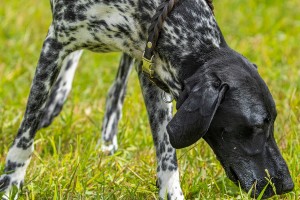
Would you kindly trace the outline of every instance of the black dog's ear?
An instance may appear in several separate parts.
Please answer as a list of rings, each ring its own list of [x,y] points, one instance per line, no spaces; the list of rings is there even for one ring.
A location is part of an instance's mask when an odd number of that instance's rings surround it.
[[[225,84],[220,85],[215,82],[207,82],[204,84],[196,84],[191,90],[188,88],[183,91],[179,98],[177,102],[177,112],[167,126],[167,130],[169,135],[170,141],[172,146],[177,149],[186,147],[193,144],[201,138],[207,131],[213,118],[215,113],[221,102],[229,86]]]

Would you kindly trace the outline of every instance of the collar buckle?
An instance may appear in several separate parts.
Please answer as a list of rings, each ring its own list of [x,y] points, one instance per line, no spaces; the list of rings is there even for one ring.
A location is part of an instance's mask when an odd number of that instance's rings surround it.
[[[142,60],[143,63],[142,68],[143,72],[149,75],[150,78],[154,78],[154,74],[153,65],[154,65],[153,61],[154,55],[152,55],[150,59],[147,59],[145,56],[145,52],[144,52]]]

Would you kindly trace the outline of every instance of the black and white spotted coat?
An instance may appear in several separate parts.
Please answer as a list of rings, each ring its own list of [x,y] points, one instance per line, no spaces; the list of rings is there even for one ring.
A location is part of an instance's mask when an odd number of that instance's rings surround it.
[[[71,88],[73,78],[82,49],[87,49],[96,52],[105,52],[120,51],[124,53],[116,79],[110,90],[107,98],[106,111],[102,131],[102,139],[99,144],[103,150],[112,153],[117,149],[117,124],[120,119],[128,75],[135,60],[143,94],[149,117],[154,143],[156,148],[158,181],[160,198],[168,197],[168,199],[184,199],[180,185],[176,154],[175,149],[171,146],[166,130],[166,126],[172,117],[172,104],[164,102],[161,98],[163,91],[152,84],[141,72],[141,60],[147,37],[147,30],[156,9],[164,0],[78,0],[74,1],[64,0],[51,0],[51,7],[53,15],[53,21],[49,28],[47,36],[44,42],[31,89],[25,114],[17,135],[8,153],[4,172],[0,178],[0,191],[4,191],[6,195],[1,198],[8,199],[12,184],[21,187],[33,150],[34,137],[39,128],[48,126],[56,115],[58,115]],[[155,72],[158,76],[169,88],[171,94],[176,100],[183,86],[183,81],[196,71],[198,66],[185,67],[186,63],[194,60],[198,63],[205,63],[213,49],[218,48],[224,43],[223,38],[210,9],[204,0],[181,0],[165,21],[155,54]]]

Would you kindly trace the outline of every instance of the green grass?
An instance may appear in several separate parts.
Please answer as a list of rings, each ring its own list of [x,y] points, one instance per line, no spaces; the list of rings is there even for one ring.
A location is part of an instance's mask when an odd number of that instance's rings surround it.
[[[119,125],[119,149],[114,156],[105,156],[99,151],[95,151],[95,146],[99,137],[104,110],[105,96],[117,70],[118,60],[121,54],[95,54],[86,51],[81,60],[76,75],[72,92],[60,115],[50,127],[37,133],[33,158],[27,172],[25,186],[19,199],[157,199],[157,190],[155,186],[156,170],[155,151],[153,147],[148,121],[136,74],[132,72],[124,107],[123,118]],[[299,0],[282,1],[278,0],[251,1],[229,0],[215,0],[215,11],[217,20],[229,44],[259,66],[259,72],[267,83],[277,103],[278,115],[275,126],[275,137],[291,172],[295,185],[294,191],[273,199],[299,199],[300,193],[300,94],[300,27]],[[31,0],[1,1],[0,14],[0,172],[4,167],[6,153],[16,134],[24,112],[29,90],[43,40],[51,20],[49,1]],[[224,171],[206,143],[201,140],[194,149],[187,148],[178,152],[182,188],[186,199],[248,199],[246,193],[241,192],[225,175]]]

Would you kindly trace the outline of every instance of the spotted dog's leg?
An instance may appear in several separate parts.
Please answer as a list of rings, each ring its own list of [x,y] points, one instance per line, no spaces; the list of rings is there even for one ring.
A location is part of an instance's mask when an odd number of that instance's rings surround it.
[[[44,42],[43,47],[32,84],[26,109],[22,122],[15,139],[9,150],[6,160],[6,163],[4,173],[0,178],[0,192],[4,193],[3,199],[8,199],[13,186],[20,188],[23,182],[27,167],[30,161],[34,147],[33,144],[35,135],[42,117],[42,111],[46,103],[50,89],[54,83],[60,71],[63,60],[72,49],[68,45],[68,47],[59,42],[56,36],[53,26],[50,26],[48,34]]]
[[[167,133],[166,126],[172,117],[172,103],[165,103],[162,98],[163,91],[157,87],[146,78],[140,69],[141,67],[139,64],[137,71],[138,71],[140,83],[146,106],[154,143],[156,149],[157,165],[157,174],[159,190],[159,195],[160,199],[164,199],[173,200],[179,200],[184,199],[182,191],[180,186],[178,166],[177,163],[176,151],[171,145],[169,141],[169,137]]]
[[[62,68],[56,82],[55,83],[51,90],[50,95],[48,99],[45,107],[43,111],[44,113],[39,128],[43,128],[49,126],[55,117],[59,114],[62,109],[63,105],[66,100],[68,95],[71,90],[74,76],[78,63],[82,53],[82,50],[80,50],[72,53],[66,57],[63,63]]]
[[[126,54],[123,54],[120,63],[117,75],[114,82],[110,88],[107,96],[106,103],[106,109],[102,127],[102,139],[98,141],[98,146],[102,145],[101,146],[102,151],[112,155],[117,149],[118,147],[117,141],[118,123],[122,115],[122,109],[125,96],[128,79],[130,73],[133,65],[133,58]]]

